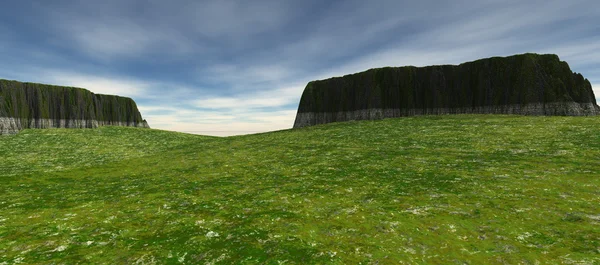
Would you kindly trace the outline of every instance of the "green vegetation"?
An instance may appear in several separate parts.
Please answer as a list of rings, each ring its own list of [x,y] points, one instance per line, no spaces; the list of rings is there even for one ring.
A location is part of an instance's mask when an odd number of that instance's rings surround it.
[[[590,82],[580,74],[573,73],[567,63],[560,60],[558,56],[553,54],[538,54],[529,53],[503,57],[495,57],[482,59],[457,65],[441,65],[421,67],[410,66],[375,68],[363,72],[311,82],[305,88],[299,106],[299,112],[323,113],[360,110],[373,108],[392,109],[468,108],[486,106],[526,105],[536,103],[570,102],[583,103],[596,103]]]
[[[0,137],[0,264],[35,263],[151,264],[156,263],[221,264],[591,264],[600,262],[600,117],[540,117],[473,115],[418,117],[329,124],[269,133],[222,138],[200,136],[155,130],[124,127],[102,127],[98,129],[69,129],[25,130],[16,135]]]
[[[132,122],[139,123],[143,121],[136,104],[131,98],[110,95],[96,94],[82,88],[66,87],[42,84],[13,81],[0,79],[0,117],[11,117],[25,120],[32,119],[76,119],[121,122]],[[25,122],[26,126],[29,126],[29,122]]]

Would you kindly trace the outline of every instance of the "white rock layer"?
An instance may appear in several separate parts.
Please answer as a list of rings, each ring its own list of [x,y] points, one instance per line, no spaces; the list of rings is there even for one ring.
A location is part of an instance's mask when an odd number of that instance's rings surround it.
[[[11,134],[15,134],[24,129],[31,128],[45,129],[50,128],[96,128],[100,126],[128,126],[133,127],[150,128],[146,122],[131,122],[109,121],[86,120],[66,119],[22,119],[10,117],[0,117],[0,135]]]
[[[600,110],[597,105],[590,103],[560,102],[552,103],[540,103],[521,105],[511,105],[489,106],[461,108],[445,108],[423,109],[369,109],[341,112],[324,112],[318,113],[312,112],[298,113],[293,128],[297,128],[320,124],[357,120],[373,120],[398,117],[424,115],[466,114],[504,114],[527,115],[581,116],[600,115]]]

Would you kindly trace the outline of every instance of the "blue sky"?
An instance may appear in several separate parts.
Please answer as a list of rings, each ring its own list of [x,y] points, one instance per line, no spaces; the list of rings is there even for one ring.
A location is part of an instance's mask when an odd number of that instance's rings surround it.
[[[160,0],[132,1],[125,0],[79,1],[54,0],[26,1],[3,0],[0,16],[0,78],[82,87],[97,93],[114,94],[132,97],[138,104],[143,116],[153,128],[211,135],[232,135],[290,128],[293,124],[300,96],[307,82],[361,71],[375,67],[412,65],[455,64],[480,58],[529,52],[558,54],[575,71],[581,73],[591,81],[596,95],[600,99],[600,0],[527,1],[523,0],[385,1],[311,1],[258,0],[250,1],[166,1]]]

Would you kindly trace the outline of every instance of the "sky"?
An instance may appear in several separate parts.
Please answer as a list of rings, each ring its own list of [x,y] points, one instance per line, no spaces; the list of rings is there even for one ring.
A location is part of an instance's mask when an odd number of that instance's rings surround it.
[[[302,91],[308,82],[363,71],[371,68],[389,66],[454,64],[495,56],[505,56],[528,52],[557,54],[577,72],[589,79],[600,103],[600,0],[501,0],[406,1],[400,0],[350,0],[346,1],[328,0],[255,0],[251,1],[203,0],[105,0],[53,1],[2,0],[0,15],[0,78],[15,80],[86,88],[94,93],[113,94],[130,97],[135,100],[143,116],[152,128],[208,135],[227,136],[292,128]]]

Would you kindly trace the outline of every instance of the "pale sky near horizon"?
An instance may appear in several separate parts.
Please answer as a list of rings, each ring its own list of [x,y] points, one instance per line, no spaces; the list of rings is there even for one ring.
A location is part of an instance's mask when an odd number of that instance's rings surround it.
[[[0,12],[0,78],[86,88],[95,93],[111,94],[132,97],[152,128],[210,135],[234,135],[292,128],[302,90],[309,81],[358,72],[371,68],[389,66],[453,64],[494,56],[504,56],[528,52],[557,54],[570,65],[573,71],[580,72],[592,83],[596,97],[600,99],[600,0],[549,1],[523,0],[388,1],[380,0],[316,1],[258,0],[254,1],[132,0],[77,1],[65,0],[44,1],[4,0]]]

